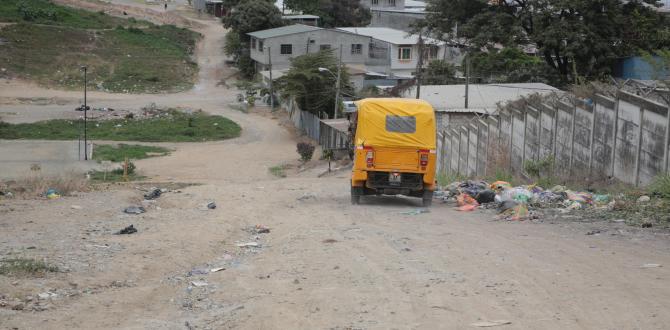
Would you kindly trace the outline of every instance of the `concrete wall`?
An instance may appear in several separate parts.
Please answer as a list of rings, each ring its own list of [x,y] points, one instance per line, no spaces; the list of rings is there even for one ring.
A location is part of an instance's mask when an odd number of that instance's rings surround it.
[[[308,47],[310,53],[315,53],[319,51],[321,45],[330,45],[334,51],[336,56],[339,56],[339,51],[335,49],[341,45],[343,46],[342,57],[343,64],[364,64],[368,57],[368,49],[371,38],[357,35],[329,30],[320,30],[277,37],[263,40],[264,48],[262,52],[258,48],[258,40],[255,49],[250,45],[250,55],[253,60],[260,64],[259,69],[266,69],[269,62],[268,57],[268,47],[270,48],[272,60],[272,65],[275,70],[290,68],[290,59],[307,53]],[[292,44],[292,54],[288,55],[281,54],[281,44]],[[351,44],[363,44],[362,54],[351,54]]]
[[[411,24],[417,21],[425,18],[425,13],[415,12],[399,11],[379,10],[371,9],[371,20],[370,27],[386,27],[409,32],[411,31]]]
[[[554,173],[577,180],[584,180],[614,177],[624,182],[636,185],[648,185],[657,175],[670,172],[670,117],[668,105],[660,104],[639,96],[620,91],[615,99],[598,94],[589,99],[579,99],[570,95],[560,97],[552,96],[521,108],[501,107],[499,117],[471,121],[461,125],[451,125],[445,130],[438,133],[440,162],[439,169],[471,176],[484,176],[500,169],[524,175],[524,162],[531,160],[538,161],[551,156],[554,160]]]

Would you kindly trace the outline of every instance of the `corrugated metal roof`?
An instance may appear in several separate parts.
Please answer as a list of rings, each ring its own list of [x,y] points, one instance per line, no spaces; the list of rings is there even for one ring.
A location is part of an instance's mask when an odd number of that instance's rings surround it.
[[[251,36],[260,39],[264,39],[293,34],[309,32],[314,31],[322,29],[317,27],[307,25],[299,24],[294,24],[292,25],[284,26],[282,27],[264,30],[247,33]]]
[[[409,34],[405,31],[382,27],[343,27],[336,29],[352,33],[371,37],[375,39],[398,45],[411,44],[419,44],[419,34]],[[424,43],[435,44],[443,44],[445,43],[431,38],[423,37]]]
[[[284,19],[319,19],[320,17],[315,15],[303,14],[299,15],[285,15],[281,17]]]
[[[420,98],[430,103],[436,111],[451,112],[458,112],[493,113],[497,108],[498,103],[505,103],[519,99],[523,97],[538,93],[541,94],[547,94],[561,91],[553,87],[542,83],[518,83],[514,84],[471,84],[469,88],[469,96],[468,109],[464,108],[465,90],[465,85],[422,85]],[[405,92],[405,97],[414,97],[416,92],[416,87],[412,87]]]

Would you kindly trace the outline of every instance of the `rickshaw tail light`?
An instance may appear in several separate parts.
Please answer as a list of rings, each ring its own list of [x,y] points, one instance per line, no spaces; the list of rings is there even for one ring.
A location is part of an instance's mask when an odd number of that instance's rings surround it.
[[[374,161],[374,151],[370,149],[368,149],[366,153],[366,159],[367,167],[373,167]]]
[[[429,158],[427,153],[421,153],[420,158],[420,164],[423,168],[424,167],[428,165],[428,160]]]

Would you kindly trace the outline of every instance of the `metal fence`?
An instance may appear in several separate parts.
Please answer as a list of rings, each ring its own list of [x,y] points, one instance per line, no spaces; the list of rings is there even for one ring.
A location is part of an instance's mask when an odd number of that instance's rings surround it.
[[[319,117],[309,112],[300,110],[294,99],[290,99],[285,103],[283,104],[288,113],[291,120],[296,128],[297,128],[311,138],[319,142],[320,135],[320,131],[321,121]]]
[[[669,172],[670,136],[670,110],[667,105],[620,90],[614,97],[597,94],[590,98],[580,99],[570,94],[554,95],[543,98],[536,97],[499,108],[499,115],[451,128],[438,134],[438,157],[440,170],[470,176],[488,176],[501,169],[517,174],[524,174],[524,166],[529,161],[538,161],[551,158],[554,164],[553,173],[564,177],[583,178],[613,177],[627,183],[645,185],[651,182],[656,175]]]
[[[301,110],[293,99],[291,99],[283,103],[283,106],[289,114],[290,119],[295,127],[309,137],[317,142],[325,150],[344,150],[349,148],[350,142],[350,138],[348,132],[348,119],[321,119],[317,116],[309,112]]]

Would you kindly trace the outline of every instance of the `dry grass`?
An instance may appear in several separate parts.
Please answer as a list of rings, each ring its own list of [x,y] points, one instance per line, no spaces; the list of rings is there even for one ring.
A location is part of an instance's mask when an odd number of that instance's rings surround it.
[[[66,196],[76,192],[89,191],[89,181],[82,175],[69,172],[59,176],[47,177],[40,174],[38,169],[35,173],[14,181],[9,181],[4,183],[0,182],[0,190],[12,192],[16,197],[25,198],[33,198],[44,197],[47,190],[54,189],[62,196]]]
[[[11,259],[0,259],[0,275],[7,275],[20,276],[25,275],[43,275],[49,272],[58,272],[58,268],[43,261],[25,258],[15,258]]]

